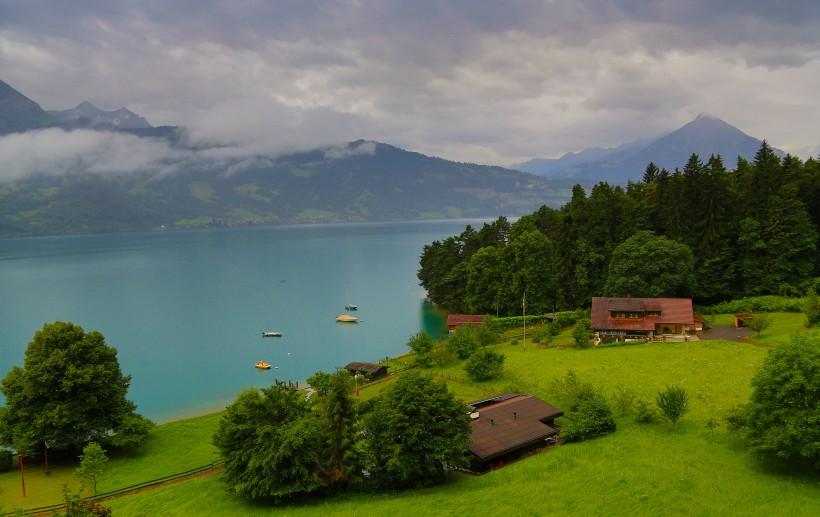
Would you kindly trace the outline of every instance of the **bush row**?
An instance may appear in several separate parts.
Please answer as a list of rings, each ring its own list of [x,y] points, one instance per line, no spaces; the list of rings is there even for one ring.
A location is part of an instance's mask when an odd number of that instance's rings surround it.
[[[708,314],[717,314],[751,312],[801,312],[805,302],[804,298],[793,298],[777,296],[759,296],[755,297],[749,297],[720,303],[710,306],[701,308],[700,312]]]
[[[515,328],[522,327],[524,322],[524,316],[506,317],[495,317],[491,316],[487,318],[486,323],[489,327],[498,332]],[[562,328],[573,325],[579,319],[585,316],[585,311],[579,309],[574,311],[562,311],[555,314],[556,320]],[[551,321],[552,315],[534,315],[525,317],[528,325],[535,325],[543,323],[547,323]]]

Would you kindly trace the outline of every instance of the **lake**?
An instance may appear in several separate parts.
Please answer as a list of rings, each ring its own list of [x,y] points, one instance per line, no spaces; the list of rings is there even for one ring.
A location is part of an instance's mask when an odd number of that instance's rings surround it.
[[[23,363],[24,349],[34,333],[47,321],[73,321],[88,330],[98,329],[117,350],[123,372],[133,375],[129,396],[144,416],[161,421],[224,407],[244,388],[270,385],[276,378],[301,382],[318,369],[331,370],[352,361],[373,361],[406,351],[406,338],[433,322],[415,274],[422,245],[461,232],[468,221],[451,221],[310,225],[11,239],[0,239],[0,375]],[[334,321],[348,303],[359,304],[360,324],[341,324]],[[265,360],[279,368],[263,371],[253,368],[257,360]],[[261,338],[264,330],[282,331],[283,338]]]

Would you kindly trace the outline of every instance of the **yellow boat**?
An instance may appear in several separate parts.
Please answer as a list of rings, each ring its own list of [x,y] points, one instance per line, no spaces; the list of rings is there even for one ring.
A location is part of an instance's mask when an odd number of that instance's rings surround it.
[[[272,367],[271,366],[268,362],[264,361],[258,361],[255,363],[255,367],[259,369],[269,369]]]
[[[358,323],[359,319],[358,317],[350,315],[344,314],[343,314],[336,317],[336,321],[338,322],[353,323]]]

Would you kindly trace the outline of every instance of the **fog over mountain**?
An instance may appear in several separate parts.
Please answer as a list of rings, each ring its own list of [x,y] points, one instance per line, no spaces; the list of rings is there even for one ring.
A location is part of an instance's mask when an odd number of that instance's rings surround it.
[[[153,127],[136,114],[122,110],[105,112],[86,102],[71,110],[50,113],[3,82],[0,117],[4,124],[4,135],[0,135],[0,235],[27,235],[244,225],[248,224],[326,222],[477,217],[524,214],[546,203],[556,205],[565,199],[570,185],[499,167],[456,162],[408,151],[391,145],[365,140],[303,148],[310,128],[320,120],[303,122],[304,133],[280,139],[276,145],[265,140],[230,142],[217,133],[199,133],[175,126]],[[314,142],[323,141],[321,131],[315,132]]]

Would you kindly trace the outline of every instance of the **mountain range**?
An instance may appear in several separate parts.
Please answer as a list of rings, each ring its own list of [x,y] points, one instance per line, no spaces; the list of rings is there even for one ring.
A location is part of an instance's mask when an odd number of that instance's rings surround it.
[[[694,152],[704,161],[713,154],[722,156],[728,167],[734,167],[737,157],[752,159],[761,145],[761,141],[744,133],[739,129],[713,116],[702,114],[678,129],[658,137],[627,143],[614,148],[593,148],[574,153],[568,153],[557,159],[533,159],[515,166],[519,170],[554,179],[571,179],[583,184],[600,181],[623,184],[630,180],[640,180],[648,163],[653,162],[659,167],[672,171],[684,164]],[[784,151],[774,150],[782,156]]]
[[[379,142],[359,140],[345,144],[276,156],[263,155],[217,158],[206,150],[188,143],[185,129],[172,126],[151,127],[145,119],[125,109],[106,112],[85,101],[71,110],[49,112],[8,85],[0,81],[0,135],[53,128],[69,131],[92,130],[95,135],[128,135],[170,150],[170,158],[159,160],[159,170],[141,170],[127,173],[90,168],[57,172],[42,167],[14,181],[0,182],[0,235],[29,235],[120,231],[275,223],[292,223],[511,216],[529,213],[543,204],[559,205],[567,196],[570,185],[500,167],[455,162],[423,155]],[[55,133],[40,136],[65,140],[71,133]],[[138,152],[128,149],[125,160]]]
[[[218,148],[191,145],[185,127],[150,125],[146,119],[124,108],[105,112],[85,100],[73,109],[49,111],[0,80],[0,136],[34,132],[57,148],[77,130],[92,131],[82,136],[128,138],[123,152],[102,165],[94,161],[109,151],[108,145],[48,163],[36,147],[17,157],[35,168],[13,177],[0,170],[0,236],[81,233],[277,223],[338,222],[409,219],[514,216],[529,213],[544,204],[557,206],[567,199],[573,183],[588,187],[599,181],[622,184],[631,179],[639,179],[649,161],[671,170],[684,164],[693,151],[704,157],[716,152],[731,160],[737,156],[752,157],[761,142],[716,118],[703,115],[679,129],[657,138],[629,143],[610,149],[589,149],[554,159],[535,159],[519,165],[517,169],[456,162],[408,151],[385,143],[359,140],[335,146],[278,155],[235,156]],[[120,162],[130,163],[159,148],[159,158],[126,173]],[[52,128],[61,129],[65,133],[40,131]],[[16,167],[14,158],[6,167]]]

